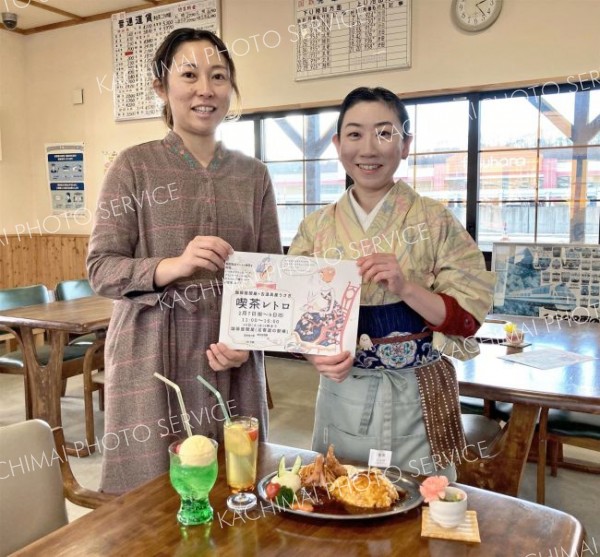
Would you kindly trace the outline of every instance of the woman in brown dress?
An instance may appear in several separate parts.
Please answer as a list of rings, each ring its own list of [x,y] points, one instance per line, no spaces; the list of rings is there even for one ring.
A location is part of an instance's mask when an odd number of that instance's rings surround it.
[[[215,398],[195,378],[199,373],[219,389],[233,414],[257,416],[261,425],[261,440],[267,439],[268,421],[263,353],[233,350],[218,341],[222,273],[226,259],[234,251],[281,253],[281,249],[273,188],[266,166],[255,159],[224,148],[215,138],[216,129],[229,112],[232,93],[238,94],[234,64],[222,40],[206,30],[178,29],[169,34],[157,51],[153,65],[155,91],[165,103],[164,116],[171,131],[161,140],[148,142],[124,150],[110,167],[101,192],[87,262],[91,284],[98,294],[116,299],[105,347],[106,389],[105,435],[96,441],[97,449],[103,453],[102,490],[120,494],[168,470],[168,445],[175,437],[185,435],[184,420],[189,420],[192,431],[222,440],[222,415]],[[180,385],[189,416],[182,416],[174,392],[152,375],[157,371]]]

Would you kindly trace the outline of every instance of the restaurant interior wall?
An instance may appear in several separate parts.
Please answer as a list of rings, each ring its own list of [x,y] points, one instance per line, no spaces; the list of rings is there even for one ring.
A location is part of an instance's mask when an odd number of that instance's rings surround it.
[[[34,213],[32,179],[30,163],[28,113],[27,88],[30,81],[26,68],[26,49],[27,39],[20,35],[0,30],[0,207],[0,234],[3,227],[26,221]]]
[[[597,52],[600,40],[595,24],[600,18],[600,2],[571,0],[567,6],[560,0],[531,0],[505,3],[502,14],[494,26],[482,33],[468,34],[458,30],[451,21],[449,7],[439,0],[421,0],[412,3],[412,68],[296,82],[294,78],[294,33],[289,30],[293,14],[291,3],[278,0],[228,0],[223,3],[223,37],[230,46],[236,41],[240,55],[235,56],[244,106],[248,110],[263,110],[337,103],[349,90],[360,84],[379,85],[413,96],[451,89],[465,91],[502,84],[526,81],[536,85],[554,77],[577,76],[598,70]],[[0,61],[11,66],[10,78],[0,80],[0,126],[4,155],[0,168],[0,229],[10,235],[23,223],[39,224],[51,211],[44,159],[44,142],[85,141],[86,207],[93,212],[100,188],[107,156],[130,145],[162,137],[166,128],[159,119],[114,122],[112,105],[111,21],[104,20],[18,38],[0,29]],[[80,225],[70,219],[56,233],[90,233],[92,224],[83,218]],[[282,41],[275,49],[265,46],[262,39],[270,31],[278,32]],[[73,89],[83,89],[83,104],[71,104]],[[267,42],[272,45],[274,34],[270,32]],[[245,55],[245,41],[252,46]]]

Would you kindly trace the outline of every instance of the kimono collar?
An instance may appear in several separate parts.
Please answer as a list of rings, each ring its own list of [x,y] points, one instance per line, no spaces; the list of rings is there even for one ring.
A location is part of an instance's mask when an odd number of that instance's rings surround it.
[[[364,232],[369,232],[373,235],[377,235],[391,225],[397,228],[401,227],[408,212],[415,202],[418,197],[414,189],[399,179],[393,186],[382,200],[383,202],[378,208],[378,210]],[[355,212],[351,198],[352,194],[350,190],[346,190],[344,194],[336,204],[336,220],[338,224],[342,224],[342,228],[360,226],[360,220]]]
[[[171,130],[164,139],[163,142],[172,153],[176,155],[188,165],[190,169],[205,169],[200,163],[185,146],[181,137],[175,132]],[[206,170],[214,171],[220,166],[226,157],[227,151],[219,140],[216,144],[214,155]]]
[[[348,191],[348,198],[354,210],[356,216],[365,232],[367,231],[384,203],[390,192],[390,190],[381,198],[368,214],[360,205],[353,192],[354,185]]]

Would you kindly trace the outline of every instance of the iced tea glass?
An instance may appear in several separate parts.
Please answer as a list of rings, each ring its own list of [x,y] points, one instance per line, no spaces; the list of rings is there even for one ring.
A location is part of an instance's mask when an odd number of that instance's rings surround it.
[[[226,466],[226,476],[228,485],[233,493],[227,500],[227,505],[230,510],[237,512],[241,512],[249,510],[257,505],[257,497],[251,492],[255,489],[256,479],[259,423],[257,418],[243,416],[236,416],[224,424],[224,435]]]
[[[172,485],[181,498],[181,504],[176,518],[181,525],[188,526],[203,524],[213,520],[213,510],[209,500],[209,493],[215,484],[218,472],[217,456],[218,443],[210,438],[210,441],[214,448],[214,459],[203,465],[183,462],[178,453],[179,447],[183,441],[179,440],[174,442],[169,446],[170,466],[170,480]]]

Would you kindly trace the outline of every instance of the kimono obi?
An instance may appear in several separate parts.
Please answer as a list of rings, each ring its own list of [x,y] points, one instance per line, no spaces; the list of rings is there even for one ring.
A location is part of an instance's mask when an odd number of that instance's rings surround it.
[[[357,347],[354,364],[356,368],[371,369],[405,369],[430,363],[439,360],[439,354],[432,346],[433,334],[428,328],[423,318],[413,310],[404,301],[391,304],[370,306],[361,305],[359,314]]]

